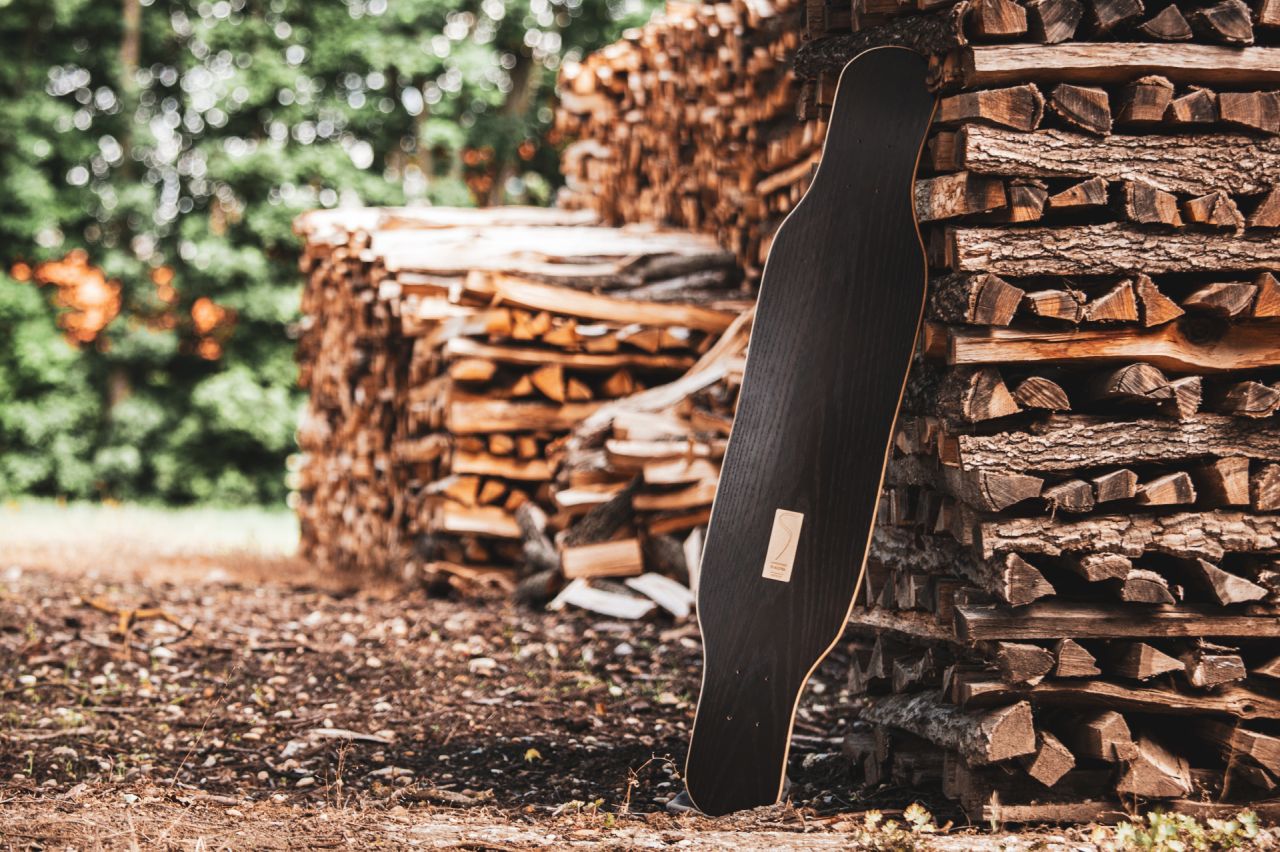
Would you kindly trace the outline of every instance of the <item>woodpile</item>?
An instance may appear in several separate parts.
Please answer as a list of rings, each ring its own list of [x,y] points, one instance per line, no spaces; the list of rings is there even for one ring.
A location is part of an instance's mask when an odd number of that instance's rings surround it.
[[[300,217],[295,227],[305,240],[301,383],[311,396],[299,437],[305,459],[294,477],[304,556],[334,569],[475,589],[482,585],[510,591],[526,579],[531,598],[553,594],[565,578],[632,577],[646,571],[685,578],[684,539],[705,522],[729,425],[745,331],[734,259],[707,238],[646,228],[598,228],[589,213],[511,208],[491,210],[323,210]]]
[[[789,4],[670,5],[667,16],[565,74],[561,127],[580,138],[565,156],[574,201],[614,221],[664,221],[714,233],[755,273],[771,233],[808,184],[839,71],[861,49],[899,43],[928,53],[940,100],[914,197],[931,262],[931,292],[919,358],[909,381],[864,585],[849,628],[857,651],[849,686],[863,698],[870,729],[846,744],[870,784],[939,785],[978,821],[1087,821],[1123,817],[1135,802],[1155,803],[1204,816],[1280,801],[1280,423],[1280,46],[1280,5],[1268,0],[1145,6],[1137,0],[970,0],[966,3],[810,0],[802,24]],[[795,100],[798,122],[782,117],[785,97]],[[768,56],[758,80],[748,60]]]

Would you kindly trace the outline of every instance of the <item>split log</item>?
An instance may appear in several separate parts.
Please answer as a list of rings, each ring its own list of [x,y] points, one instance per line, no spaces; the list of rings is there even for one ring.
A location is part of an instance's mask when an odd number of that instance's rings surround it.
[[[971,765],[984,765],[1034,753],[1037,748],[1030,703],[1020,702],[1007,707],[978,714],[969,714],[952,705],[944,703],[938,693],[930,692],[910,695],[890,696],[876,700],[862,711],[863,720],[903,730],[928,740],[936,745],[956,751]]]
[[[1090,582],[1098,582],[1106,580],[1126,578],[1133,569],[1133,563],[1129,558],[1120,554],[1106,553],[1091,553],[1078,556],[1070,556],[1065,559],[1066,565],[1073,571]]]
[[[991,89],[954,95],[941,99],[935,117],[936,121],[951,124],[977,120],[1022,131],[1033,131],[1039,124],[1043,115],[1044,99],[1035,85],[1023,85],[1001,89]]]
[[[956,634],[963,641],[1034,641],[1051,640],[1068,635],[1077,640],[1099,639],[1228,638],[1280,638],[1280,617],[1273,615],[1249,615],[1225,614],[1220,606],[1185,606],[1137,609],[1127,604],[1077,604],[1048,601],[1017,609],[987,605],[961,604],[955,607]],[[1271,703],[1280,708],[1280,699]]]
[[[913,188],[916,219],[922,223],[999,209],[1008,206],[1003,181],[996,178],[973,175],[966,171],[916,181]]]
[[[1161,41],[1187,41],[1191,39],[1193,34],[1189,24],[1176,5],[1170,4],[1137,28],[1149,37]]]
[[[1161,575],[1153,571],[1135,568],[1129,571],[1121,580],[1119,594],[1121,600],[1128,603],[1157,604],[1174,604],[1176,600],[1169,587],[1168,581]]]
[[[995,644],[994,659],[1003,679],[1008,683],[1033,685],[1039,682],[1054,669],[1056,662],[1054,654],[1048,650],[1039,646],[1023,643],[1000,642]]]
[[[1138,299],[1142,307],[1142,323],[1146,328],[1164,324],[1184,315],[1185,311],[1172,300],[1165,296],[1150,278],[1144,274],[1139,274],[1136,278],[1136,290]]]
[[[1022,764],[1027,773],[1045,786],[1052,788],[1075,766],[1075,758],[1065,744],[1048,731],[1040,731],[1037,735],[1037,748],[1034,755],[1022,759]]]
[[[1071,406],[1068,396],[1061,386],[1049,379],[1038,376],[1031,376],[1020,383],[1012,392],[1013,398],[1022,408],[1055,411],[1069,411]]]
[[[1264,512],[1271,512],[1280,511],[1280,465],[1270,464],[1262,466],[1250,479],[1249,486],[1249,504],[1255,511]]]
[[[1280,367],[1280,328],[1270,324],[1225,325],[1214,328],[1179,323],[1163,325],[1157,328],[1040,330],[941,328],[926,326],[926,351],[934,357],[945,357],[950,364],[965,366],[1032,363],[1100,364],[1139,360],[1155,368],[1172,371],[1220,372]]]
[[[1213,719],[1204,719],[1196,723],[1197,731],[1219,746],[1229,761],[1233,761],[1241,757],[1248,758],[1273,774],[1280,774],[1280,738]]]
[[[1254,284],[1257,288],[1257,294],[1253,305],[1252,316],[1256,318],[1267,318],[1280,316],[1280,284],[1270,272],[1263,272],[1255,279]]]
[[[1159,369],[1149,364],[1140,362],[1122,367],[1103,374],[1093,381],[1091,391],[1095,399],[1129,402],[1150,402],[1170,399],[1174,396],[1167,379]]]
[[[1189,684],[1199,688],[1211,688],[1244,679],[1248,674],[1245,664],[1240,655],[1226,648],[1204,644],[1200,644],[1184,650],[1180,656]]]
[[[1198,376],[1182,377],[1171,382],[1171,386],[1174,392],[1174,399],[1162,405],[1162,409],[1181,420],[1189,420],[1199,412],[1202,400],[1202,379]]]
[[[1190,22],[1197,32],[1205,36],[1211,41],[1223,44],[1238,46],[1247,46],[1255,43],[1250,8],[1241,0],[1222,0],[1214,5],[1197,9],[1191,13]]]
[[[1027,11],[1013,0],[974,0],[969,13],[969,20],[975,35],[985,38],[997,38],[1017,36],[1026,33],[1028,28]]]
[[[1132,282],[1124,280],[1105,293],[1089,301],[1085,307],[1083,320],[1087,322],[1108,323],[1119,322],[1137,322],[1139,318],[1137,301]]]
[[[980,325],[1007,326],[1013,319],[1024,292],[995,275],[982,274],[978,275],[950,275],[930,282],[933,289],[930,302],[930,314],[933,319],[946,322]]]
[[[1069,124],[1094,134],[1104,136],[1111,132],[1112,124],[1112,117],[1109,97],[1105,89],[1093,87],[1086,87],[1063,83],[1053,89],[1048,100],[1048,104],[1051,110]]]
[[[981,271],[1014,276],[1057,275],[1121,275],[1138,267],[1150,273],[1251,271],[1268,267],[1280,268],[1280,242],[1257,236],[1230,237],[1214,233],[1183,231],[1170,233],[1146,231],[1120,222],[1062,228],[1001,229],[976,227],[954,227],[947,230],[945,265],[956,271]]]
[[[1083,5],[1077,0],[1028,0],[1026,5],[1028,16],[1028,30],[1031,40],[1044,44],[1055,44],[1070,40],[1073,36],[1083,16]]]
[[[1084,293],[1070,289],[1054,289],[1035,291],[1026,293],[1023,300],[1028,312],[1034,316],[1050,319],[1060,320],[1074,324],[1080,323],[1084,316]]]
[[[1117,122],[1127,124],[1155,124],[1163,121],[1165,113],[1173,96],[1174,86],[1167,78],[1152,74],[1125,85],[1121,90],[1117,100],[1116,118]]]
[[[1111,762],[1130,759],[1136,755],[1136,748],[1130,730],[1124,717],[1118,712],[1107,710],[1087,716],[1079,721],[1073,743],[1075,753],[1086,758]]]
[[[1189,795],[1192,791],[1190,768],[1185,758],[1169,750],[1151,738],[1144,736],[1139,738],[1136,745],[1137,754],[1125,763],[1116,784],[1116,791],[1121,794],[1157,798],[1171,798]]]
[[[1244,578],[1226,571],[1201,557],[1185,564],[1191,575],[1202,589],[1210,594],[1219,604],[1226,605],[1251,602],[1264,599],[1268,594],[1266,589]]]
[[[1007,518],[980,522],[974,531],[978,550],[984,558],[1007,552],[1056,556],[1063,553],[1102,550],[1138,556],[1147,551],[1194,559],[1218,559],[1228,552],[1270,552],[1280,550],[1280,517],[1217,510],[1206,512],[1189,512],[1158,515],[1100,515],[1078,520],[1039,518]]]
[[[1057,472],[1089,467],[1119,466],[1148,462],[1171,462],[1213,456],[1236,456],[1280,463],[1280,427],[1273,423],[1248,423],[1230,416],[1202,414],[1186,420],[1146,419],[1122,422],[1081,415],[1055,415],[1034,426],[1031,432],[1011,431],[987,435],[956,435],[958,462],[961,469],[1018,472]]]
[[[1019,412],[1019,407],[1005,385],[998,370],[989,367],[950,372],[938,394],[938,410],[952,413],[967,422],[978,422],[1002,417]]]
[[[1165,116],[1165,121],[1177,125],[1207,125],[1218,121],[1217,94],[1211,90],[1201,87],[1192,87],[1190,92],[1171,101]],[[1165,8],[1177,12],[1175,4]]]
[[[1208,506],[1215,507],[1249,505],[1249,459],[1242,457],[1234,456],[1216,459],[1192,469],[1191,473],[1196,483],[1202,502]]]
[[[1245,228],[1245,219],[1232,199],[1220,189],[1212,193],[1188,200],[1183,206],[1187,221],[1211,227],[1225,228],[1240,234]]]
[[[1255,419],[1268,418],[1280,409],[1280,390],[1255,381],[1241,381],[1228,386],[1215,393],[1212,403],[1214,410],[1224,414]]]
[[[1102,138],[1064,129],[1046,128],[1030,134],[978,124],[966,124],[958,130],[954,142],[959,167],[978,174],[1025,177],[1086,179],[1099,178],[1110,182],[1141,180],[1165,192],[1203,195],[1220,189],[1236,196],[1266,193],[1272,188],[1270,175],[1280,173],[1280,140],[1229,133],[1201,133],[1169,136],[1114,134]],[[1241,160],[1257,163],[1257,169],[1240,169]]]
[[[1183,300],[1182,305],[1184,309],[1221,317],[1233,317],[1246,314],[1249,310],[1257,293],[1257,287],[1252,284],[1235,282],[1209,284],[1200,288]]]
[[[1273,228],[1280,227],[1280,190],[1273,189],[1262,199],[1254,209],[1247,221],[1248,227],[1263,228]]]
[[[1071,211],[1101,207],[1107,204],[1108,198],[1108,186],[1107,181],[1100,177],[1093,177],[1080,182],[1058,193],[1049,196],[1047,203],[1050,209],[1055,210]]]
[[[1196,492],[1190,475],[1184,471],[1178,471],[1157,478],[1141,485],[1135,498],[1139,505],[1160,506],[1190,504],[1196,501]]]
[[[1181,661],[1144,642],[1126,642],[1114,647],[1112,656],[1108,660],[1108,670],[1119,676],[1139,680],[1148,680],[1159,675],[1174,671],[1181,671],[1185,668]]]
[[[1224,92],[1219,95],[1218,103],[1220,119],[1224,122],[1241,126],[1274,135],[1280,133],[1280,92]]]
[[[993,220],[1014,223],[1036,221],[1041,218],[1048,195],[1047,185],[1043,181],[1033,178],[1017,178],[1010,180],[1007,187],[1008,207],[991,217]]]
[[[639,539],[631,538],[622,540],[575,546],[562,547],[560,554],[561,569],[565,577],[570,579],[581,578],[618,577],[638,576],[644,572],[644,562]]]
[[[1142,181],[1125,181],[1123,185],[1122,202],[1123,215],[1127,220],[1143,224],[1151,224],[1182,228],[1183,222],[1179,213],[1177,197]]]
[[[1055,661],[1054,676],[1061,678],[1093,677],[1101,674],[1101,670],[1097,667],[1095,657],[1077,642],[1071,639],[1059,639],[1055,645]]]
[[[1096,476],[1092,480],[1097,502],[1101,503],[1133,498],[1137,492],[1138,476],[1131,470],[1122,468],[1117,470]]]
[[[1042,707],[1095,708],[1136,713],[1203,717],[1207,715],[1231,716],[1243,719],[1272,719],[1280,717],[1280,701],[1267,694],[1228,684],[1215,691],[1188,693],[1169,688],[1117,683],[1101,680],[1046,680],[1034,686],[1009,685],[997,680],[958,679],[953,690],[958,704],[969,709],[999,706],[1012,700],[1023,699]],[[1076,755],[1084,756],[1077,747]]]
[[[960,59],[961,83],[967,87],[986,87],[1028,82],[1046,83],[1066,80],[1080,84],[1124,83],[1144,74],[1162,76],[1176,83],[1241,86],[1253,85],[1272,86],[1280,84],[1280,63],[1276,59],[1276,48],[1152,44],[1115,42],[1044,45],[984,45],[964,48]]]
[[[1089,482],[1077,479],[1070,479],[1044,489],[1042,496],[1052,511],[1060,510],[1072,513],[1084,513],[1092,511],[1095,506],[1095,498],[1093,489]]]

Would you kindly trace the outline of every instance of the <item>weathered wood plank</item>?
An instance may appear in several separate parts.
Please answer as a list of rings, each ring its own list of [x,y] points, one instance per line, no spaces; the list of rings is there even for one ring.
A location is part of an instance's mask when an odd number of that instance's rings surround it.
[[[961,58],[963,84],[968,87],[1002,85],[1017,82],[1053,82],[1068,80],[1077,83],[1109,83],[1124,82],[1143,75],[1158,74],[1178,83],[1227,84],[1235,86],[1280,84],[1280,49],[1257,47],[1239,49],[1205,45],[1176,45],[1133,43],[1071,43],[1048,46],[1016,44],[972,46],[963,50]]]
[[[955,609],[956,636],[965,641],[997,641],[1044,640],[1070,636],[1075,639],[1134,639],[1168,637],[1280,638],[1280,615],[1250,615],[1230,613],[1214,606],[1162,606],[1138,608],[1122,604],[1095,605],[1047,601],[1014,609],[1005,606],[960,604]],[[1280,709],[1280,698],[1275,703]]]

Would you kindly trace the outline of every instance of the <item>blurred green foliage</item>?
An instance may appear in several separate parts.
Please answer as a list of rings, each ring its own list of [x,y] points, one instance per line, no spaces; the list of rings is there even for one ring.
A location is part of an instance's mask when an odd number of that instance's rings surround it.
[[[555,75],[561,61],[617,38],[623,28],[644,20],[657,0],[115,0],[0,0],[0,374],[0,493],[235,503],[280,501],[300,401],[288,330],[297,317],[300,286],[292,218],[306,208],[355,204],[547,202],[557,182],[557,143],[550,133]],[[40,264],[80,256],[82,265],[63,275],[77,282],[103,272],[85,293],[110,296],[109,325],[74,336],[78,292]]]

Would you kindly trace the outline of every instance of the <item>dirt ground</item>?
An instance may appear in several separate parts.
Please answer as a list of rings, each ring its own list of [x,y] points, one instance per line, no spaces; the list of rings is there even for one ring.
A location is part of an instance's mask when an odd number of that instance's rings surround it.
[[[538,614],[501,602],[449,601],[389,588],[356,592],[285,555],[288,536],[220,543],[218,536],[184,535],[181,516],[122,516],[88,536],[82,523],[48,524],[49,513],[0,512],[0,848],[513,848],[843,848],[890,841],[883,831],[865,832],[863,812],[880,807],[892,818],[914,800],[910,791],[888,789],[868,801],[857,798],[838,745],[852,723],[838,652],[814,677],[798,715],[790,803],[724,820],[669,815],[663,806],[680,788],[679,771],[698,684],[699,647],[695,624],[664,620],[620,624],[581,613]],[[1088,831],[1010,836],[974,835],[958,824],[951,832],[909,837],[885,848],[1090,848]],[[941,823],[958,817],[939,801],[923,801]]]

